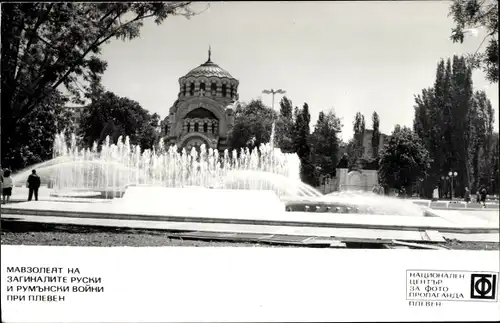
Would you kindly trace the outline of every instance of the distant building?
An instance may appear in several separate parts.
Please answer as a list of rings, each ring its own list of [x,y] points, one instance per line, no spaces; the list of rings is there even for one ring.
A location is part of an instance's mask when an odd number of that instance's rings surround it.
[[[373,157],[373,149],[372,145],[373,131],[372,129],[365,129],[363,140],[363,149],[362,158],[368,159]],[[380,133],[379,137],[378,152],[379,153],[383,150],[384,146],[389,142],[390,138],[391,137],[385,134],[381,133]]]
[[[235,105],[238,99],[238,91],[239,81],[226,71],[211,61],[211,54],[209,49],[208,61],[193,69],[184,76],[179,78],[179,91],[178,98],[170,109],[169,114],[161,123],[162,135],[168,145],[176,145],[180,148],[185,148],[189,151],[193,147],[198,147],[204,144],[208,148],[223,150],[229,147],[229,133],[234,124],[234,113]]]

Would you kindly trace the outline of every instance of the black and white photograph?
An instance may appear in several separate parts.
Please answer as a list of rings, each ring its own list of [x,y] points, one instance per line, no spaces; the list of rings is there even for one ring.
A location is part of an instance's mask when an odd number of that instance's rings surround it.
[[[144,248],[165,247],[233,248],[238,250],[301,249],[302,255],[324,249],[348,252],[384,250],[388,253],[430,251],[444,255],[462,250],[497,253],[499,249],[499,116],[498,0],[454,0],[450,1],[172,2],[10,2],[1,4],[1,248],[52,247]]]

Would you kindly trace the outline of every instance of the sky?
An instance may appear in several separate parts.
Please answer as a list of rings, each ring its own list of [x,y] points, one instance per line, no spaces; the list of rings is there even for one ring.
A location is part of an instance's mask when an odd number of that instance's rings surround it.
[[[140,37],[129,41],[114,40],[103,47],[103,58],[109,63],[102,82],[107,90],[139,102],[143,108],[166,117],[179,92],[178,79],[207,60],[209,45],[212,50],[212,60],[238,80],[240,100],[245,102],[260,98],[268,106],[272,105],[272,97],[261,93],[265,89],[283,89],[294,105],[300,107],[307,101],[311,114],[312,127],[320,111],[333,109],[344,123],[342,138],[346,141],[352,137],[352,122],[357,111],[365,114],[366,128],[371,128],[371,115],[375,111],[380,115],[380,131],[390,134],[396,124],[412,126],[414,111],[414,96],[434,83],[436,67],[440,59],[473,52],[477,49],[485,33],[480,29],[477,36],[468,36],[463,44],[455,44],[449,39],[454,22],[448,16],[449,1],[317,2],[215,2],[203,13],[190,19],[183,17],[170,17],[158,26],[152,21],[145,22]],[[498,107],[498,86],[488,82],[481,71],[476,71],[473,76],[475,90],[485,90],[495,109]],[[193,9],[202,11],[207,5],[203,3],[195,3]],[[280,95],[275,97],[275,109],[279,109]],[[494,128],[498,132],[498,117]]]

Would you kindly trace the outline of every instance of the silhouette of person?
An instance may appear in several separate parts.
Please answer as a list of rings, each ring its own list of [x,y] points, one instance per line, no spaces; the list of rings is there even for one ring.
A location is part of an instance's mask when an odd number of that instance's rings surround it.
[[[32,170],[32,174],[30,175],[29,176],[27,181],[28,185],[29,191],[28,201],[32,201],[33,193],[36,201],[38,201],[38,191],[41,183],[40,178],[36,173],[36,170]]]
[[[483,185],[480,190],[480,200],[483,205],[483,207],[486,207],[486,203],[484,202],[486,202],[487,192],[486,187]]]
[[[13,184],[13,180],[11,176],[10,177],[11,173],[10,169],[6,169],[3,171],[2,182],[2,188],[3,204],[4,204],[8,203],[12,194]]]
[[[471,199],[470,196],[470,191],[468,187],[465,187],[464,198],[465,202],[468,203],[469,203]]]

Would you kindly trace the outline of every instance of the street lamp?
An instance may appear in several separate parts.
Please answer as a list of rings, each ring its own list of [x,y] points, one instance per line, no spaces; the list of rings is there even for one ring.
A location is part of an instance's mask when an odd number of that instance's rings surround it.
[[[272,94],[272,108],[274,112],[274,105],[275,99],[274,101],[275,94],[284,94],[287,92],[281,89],[275,90],[274,89],[266,90],[268,89],[264,90],[263,89],[262,93],[267,94]]]
[[[456,172],[450,171],[448,174],[448,175],[451,179],[451,199],[452,201],[454,196],[453,185],[453,178],[457,176],[459,174]]]

